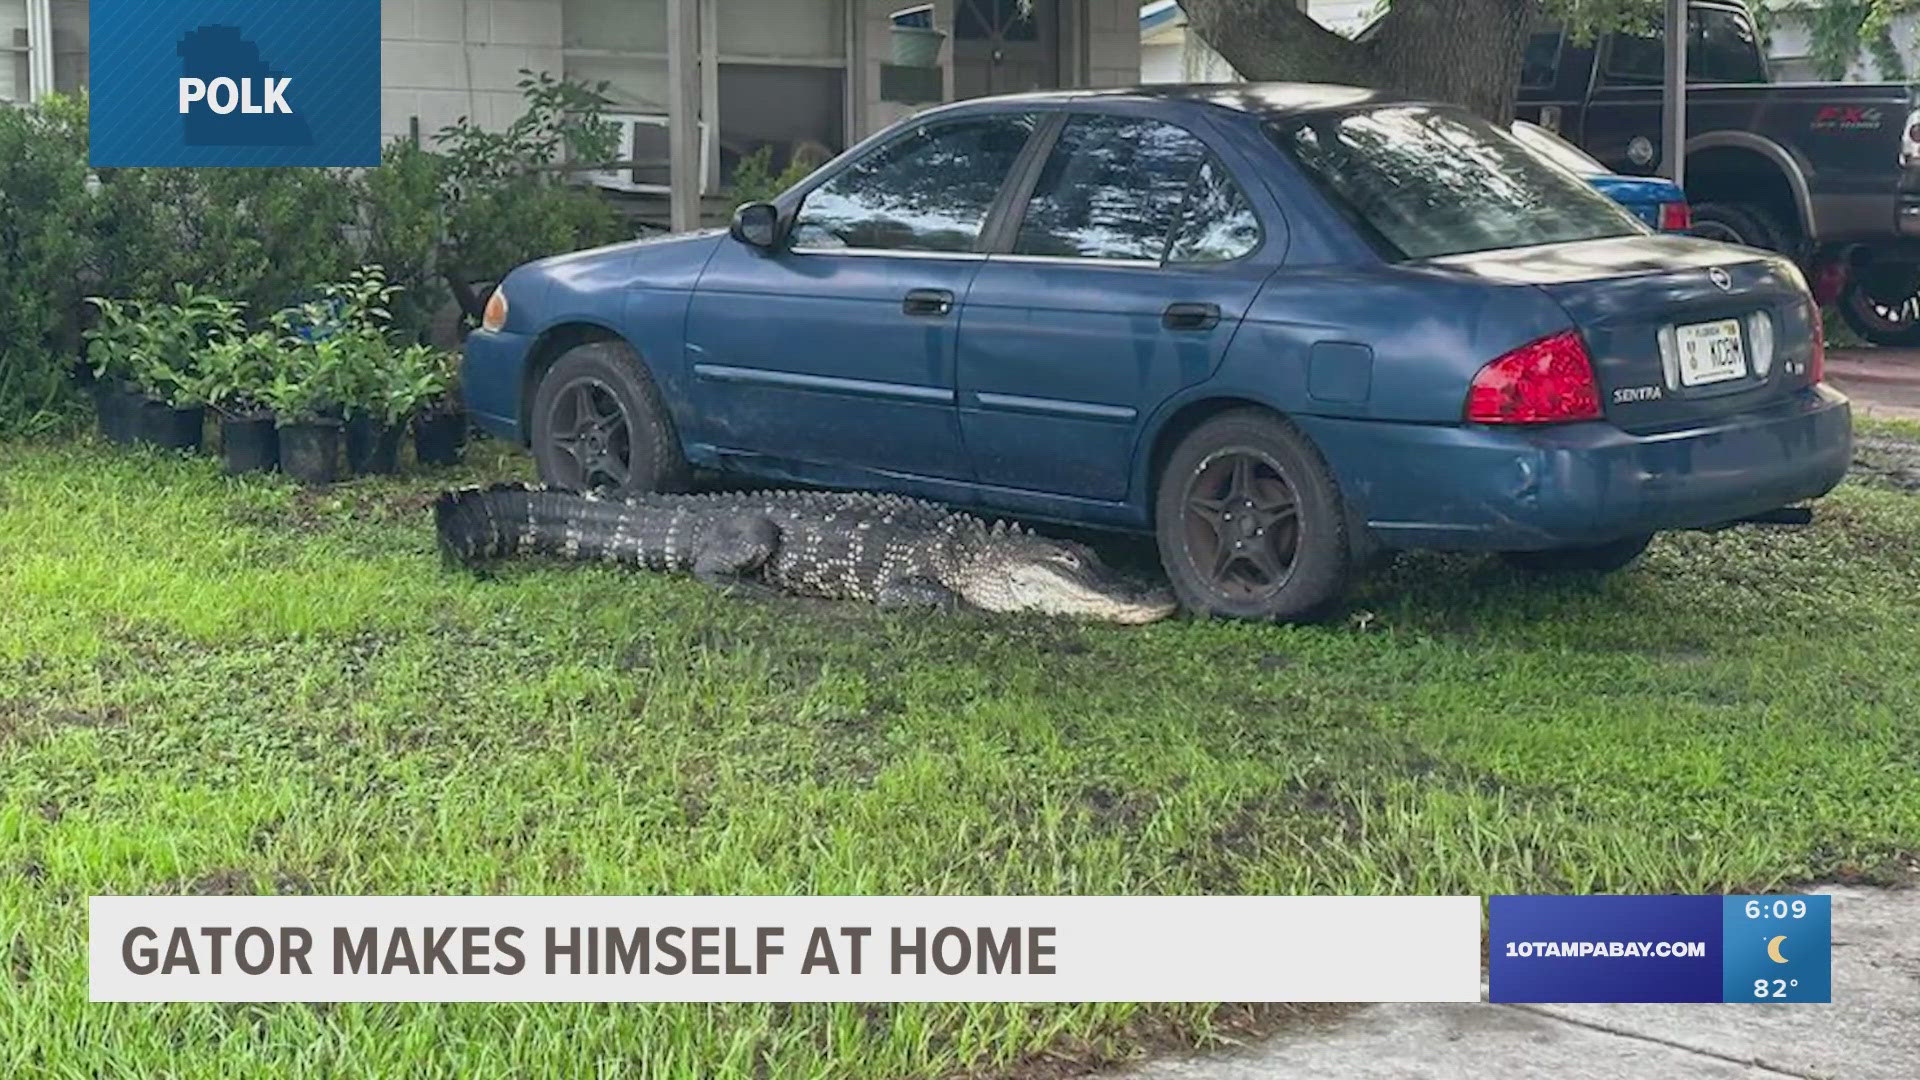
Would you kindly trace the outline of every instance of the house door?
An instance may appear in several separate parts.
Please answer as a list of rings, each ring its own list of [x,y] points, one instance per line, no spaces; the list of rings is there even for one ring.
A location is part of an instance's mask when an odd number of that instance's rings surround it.
[[[1059,87],[1059,17],[1057,0],[1033,0],[1030,11],[1022,13],[1020,0],[957,0],[954,17],[953,64],[955,98],[965,98]]]

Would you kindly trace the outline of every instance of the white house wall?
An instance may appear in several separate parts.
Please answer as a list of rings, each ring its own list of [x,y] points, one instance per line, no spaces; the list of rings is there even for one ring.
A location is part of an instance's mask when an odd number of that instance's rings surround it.
[[[521,70],[562,72],[562,0],[382,0],[382,128],[384,136],[406,135],[415,116],[424,138],[465,115],[485,127],[503,127],[520,114],[522,100],[518,85]]]

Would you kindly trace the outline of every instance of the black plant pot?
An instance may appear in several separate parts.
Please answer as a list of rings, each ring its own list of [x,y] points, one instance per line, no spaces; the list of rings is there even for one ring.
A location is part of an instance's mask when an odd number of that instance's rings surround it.
[[[356,416],[345,423],[345,441],[348,473],[360,475],[390,475],[398,472],[398,452],[402,428],[386,424],[365,416]]]
[[[109,381],[95,382],[93,389],[97,412],[98,429],[104,439],[114,445],[131,445],[138,437],[140,407],[145,398],[120,384]]]
[[[163,449],[198,452],[202,446],[205,420],[205,407],[175,408],[161,401],[145,400],[140,407],[139,436],[141,441]]]
[[[338,461],[341,437],[341,424],[331,420],[316,420],[283,425],[279,429],[279,453],[281,468],[289,476],[305,484],[318,486],[332,483],[338,478]]]
[[[415,417],[413,434],[416,457],[422,466],[451,466],[459,463],[466,436],[467,422],[464,413],[436,412]]]
[[[221,443],[226,472],[232,475],[275,470],[279,463],[279,431],[271,416],[259,417],[228,417],[221,421]]]

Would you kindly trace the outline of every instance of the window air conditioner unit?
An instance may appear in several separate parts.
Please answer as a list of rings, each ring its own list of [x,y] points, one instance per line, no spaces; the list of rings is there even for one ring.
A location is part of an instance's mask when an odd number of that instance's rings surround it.
[[[608,114],[604,118],[618,127],[616,159],[629,164],[617,169],[588,171],[583,174],[594,186],[616,191],[665,195],[670,192],[670,160],[669,117],[664,114]],[[716,188],[713,174],[712,133],[709,125],[703,121],[700,125],[700,194],[711,194]]]

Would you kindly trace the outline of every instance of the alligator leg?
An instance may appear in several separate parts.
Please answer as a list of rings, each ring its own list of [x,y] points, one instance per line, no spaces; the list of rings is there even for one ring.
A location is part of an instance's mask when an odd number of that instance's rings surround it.
[[[698,580],[738,596],[761,596],[778,595],[778,590],[752,578],[774,553],[780,538],[778,526],[768,517],[757,515],[742,515],[719,524],[701,546],[694,559],[692,573]]]
[[[914,608],[931,609],[944,612],[957,609],[965,605],[958,594],[936,580],[923,576],[910,576],[892,580],[881,586],[875,597],[875,604],[885,608]]]

